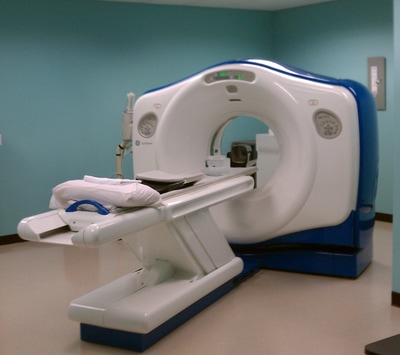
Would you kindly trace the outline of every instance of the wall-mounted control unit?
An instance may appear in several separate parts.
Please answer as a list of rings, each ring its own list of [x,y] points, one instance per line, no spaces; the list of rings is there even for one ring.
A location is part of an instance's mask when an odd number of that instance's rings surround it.
[[[369,57],[368,60],[368,86],[374,97],[376,102],[376,106],[378,110],[386,110],[386,89],[385,91],[386,83],[386,62],[385,57]]]

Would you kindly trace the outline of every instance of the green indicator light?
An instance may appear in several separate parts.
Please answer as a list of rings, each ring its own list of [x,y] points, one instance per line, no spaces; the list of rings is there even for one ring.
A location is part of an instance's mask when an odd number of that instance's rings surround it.
[[[236,80],[243,80],[243,75],[242,74],[238,74],[236,78],[238,79]]]
[[[218,76],[223,77],[229,76],[228,75],[228,73],[223,71],[224,72],[218,72]]]

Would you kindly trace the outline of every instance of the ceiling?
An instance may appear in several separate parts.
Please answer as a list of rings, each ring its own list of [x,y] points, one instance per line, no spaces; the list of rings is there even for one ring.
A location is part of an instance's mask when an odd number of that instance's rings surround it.
[[[273,11],[309,5],[331,1],[336,1],[334,0],[104,0],[107,1],[128,2],[149,4],[170,5],[188,6],[209,7],[226,8],[241,9],[256,10]]]

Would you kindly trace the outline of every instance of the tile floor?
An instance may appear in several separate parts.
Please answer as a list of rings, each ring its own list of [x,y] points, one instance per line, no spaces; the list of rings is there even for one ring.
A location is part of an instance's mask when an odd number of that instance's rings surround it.
[[[392,224],[377,221],[374,237],[374,260],[370,267],[356,280],[263,270],[147,350],[144,354],[205,355],[211,354],[226,355],[258,354],[285,355],[299,354],[316,355],[362,355],[366,344],[400,333],[400,309],[390,306],[391,290],[391,266]],[[87,249],[39,244],[29,242],[0,246],[0,355],[130,354],[134,352],[83,342],[79,338],[79,325],[67,318],[66,309],[71,300],[136,268],[138,263],[120,241],[95,249]]]

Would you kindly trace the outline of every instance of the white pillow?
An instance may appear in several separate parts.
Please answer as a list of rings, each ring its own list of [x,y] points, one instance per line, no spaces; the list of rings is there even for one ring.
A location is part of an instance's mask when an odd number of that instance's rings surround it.
[[[93,200],[104,205],[109,205],[117,207],[129,207],[152,206],[158,207],[162,205],[161,194],[155,190],[145,185],[135,182],[117,185],[97,183],[90,182],[82,180],[70,180],[54,187],[52,191],[53,195],[50,204],[50,208],[65,208],[69,206],[71,200],[76,201],[88,199]]]

